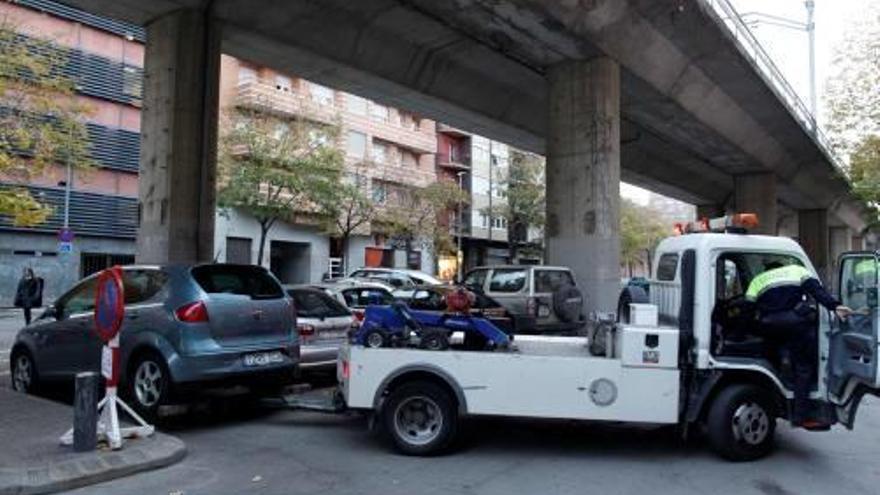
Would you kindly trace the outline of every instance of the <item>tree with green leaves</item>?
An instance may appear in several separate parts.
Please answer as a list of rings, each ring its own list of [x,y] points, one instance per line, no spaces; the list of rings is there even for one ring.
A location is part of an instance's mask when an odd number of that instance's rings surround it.
[[[449,223],[442,220],[459,205],[468,203],[468,197],[454,181],[441,180],[424,187],[399,187],[393,196],[388,199],[380,220],[386,232],[390,237],[403,241],[409,250],[414,245],[418,245],[424,249],[429,249],[436,253],[454,253],[455,249]]]
[[[532,230],[544,231],[546,203],[545,196],[545,162],[542,156],[511,148],[507,173],[496,177],[498,187],[505,191],[506,200],[497,203],[490,208],[486,208],[483,212],[491,217],[504,217],[507,222],[511,257],[515,259],[519,250],[524,249],[541,251],[540,242],[536,245],[530,242],[528,233]]]
[[[828,112],[827,132],[834,148],[842,157],[850,157],[868,136],[880,134],[880,4],[875,2],[865,6],[866,10],[847,30],[841,43],[835,47],[835,54],[832,63],[832,76],[828,81],[825,96]]]
[[[660,220],[661,216],[647,207],[641,206],[626,198],[621,198],[620,217],[620,264],[627,269],[629,276],[633,276],[635,266],[651,266],[653,252],[661,240],[668,235],[668,227]]]
[[[850,177],[852,181],[854,192],[870,206],[875,212],[875,219],[880,211],[880,135],[871,135],[864,139],[856,148],[850,157]]]
[[[261,226],[257,263],[262,265],[267,235],[278,220],[291,221],[311,219],[315,223],[321,222],[321,205],[331,204],[338,190],[343,168],[343,155],[336,143],[339,132],[338,126],[325,125],[300,117],[284,117],[279,113],[263,108],[258,110],[238,107],[231,109],[225,117],[218,161],[219,177],[218,205],[222,209],[234,208],[252,215]]]
[[[0,21],[0,176],[4,181],[22,185],[0,188],[0,217],[9,218],[15,226],[31,226],[44,222],[52,212],[51,207],[40,203],[23,186],[45,173],[49,167],[56,165],[68,165],[81,171],[94,165],[90,157],[88,136],[85,121],[90,109],[75,97],[75,82],[65,75],[61,70],[67,62],[67,51],[49,41],[22,35],[23,28],[6,17]]]
[[[369,193],[369,179],[362,164],[358,164],[348,171],[334,193],[323,197],[323,202],[320,206],[323,216],[325,229],[330,235],[338,237],[341,243],[343,273],[349,274],[349,260],[348,253],[351,236],[359,232],[368,234],[373,221],[377,219],[380,209]]]

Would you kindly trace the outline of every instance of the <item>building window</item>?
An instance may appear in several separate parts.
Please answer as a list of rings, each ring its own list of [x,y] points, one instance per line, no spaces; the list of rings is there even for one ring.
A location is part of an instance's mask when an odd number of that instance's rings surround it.
[[[134,263],[134,255],[126,254],[96,253],[82,253],[80,266],[81,278],[83,278],[115,265],[126,266]]]
[[[328,87],[314,83],[309,83],[309,93],[312,100],[324,105],[331,105],[334,101],[334,90]]]
[[[389,119],[389,111],[388,107],[373,102],[370,106],[370,114],[372,119],[378,121],[383,122],[387,122]]]
[[[489,226],[489,215],[481,211],[480,216],[480,226],[483,228],[488,228]]]
[[[367,116],[368,112],[368,101],[364,98],[355,95],[347,94],[346,97],[346,108],[350,113],[361,116]]]
[[[242,84],[255,82],[257,78],[257,73],[253,68],[245,66],[240,66],[238,73],[238,83]]]
[[[284,92],[291,92],[292,82],[291,78],[280,74],[275,76],[275,86],[276,90]]]
[[[503,217],[497,216],[492,218],[492,224],[493,228],[502,229],[506,229],[507,227],[507,219]]]
[[[374,202],[381,204],[386,203],[388,194],[387,188],[385,184],[380,182],[373,182],[372,187],[372,194]]]
[[[314,129],[309,129],[308,134],[309,145],[313,148],[320,148],[325,147],[329,145],[329,137],[326,132],[320,129],[316,129],[312,128]]]
[[[389,163],[390,151],[388,145],[375,141],[374,140],[372,148],[372,157],[374,162],[381,163]]]
[[[506,189],[504,185],[499,183],[492,184],[492,195],[497,198],[506,198]]]
[[[362,133],[354,131],[348,131],[346,150],[348,155],[360,159],[366,158],[366,135]]]
[[[419,167],[419,159],[418,155],[411,151],[405,150],[401,150],[401,162],[403,166],[412,167]]]
[[[284,122],[278,122],[275,126],[273,133],[273,139],[280,140],[289,134],[290,128],[288,124]]]
[[[123,94],[139,99],[142,99],[143,87],[143,73],[138,68],[130,66],[123,66]]]

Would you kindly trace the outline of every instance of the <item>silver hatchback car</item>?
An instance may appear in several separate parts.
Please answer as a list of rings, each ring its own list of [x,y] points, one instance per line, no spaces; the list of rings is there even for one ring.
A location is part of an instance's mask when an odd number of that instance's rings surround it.
[[[262,267],[225,264],[207,264],[192,266],[131,266],[123,268],[125,316],[120,334],[121,371],[120,390],[138,411],[153,417],[161,405],[183,396],[183,392],[205,386],[240,384],[254,388],[280,387],[292,381],[298,366],[300,351],[293,304],[275,277]],[[43,382],[70,380],[80,371],[100,371],[102,344],[95,329],[94,310],[97,274],[83,280],[62,296],[37,319],[18,333],[10,354],[10,367],[13,389],[31,393]]]

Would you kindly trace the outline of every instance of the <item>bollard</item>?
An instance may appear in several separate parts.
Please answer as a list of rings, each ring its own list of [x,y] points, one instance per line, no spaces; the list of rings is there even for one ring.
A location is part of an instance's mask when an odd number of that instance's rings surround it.
[[[95,450],[97,442],[97,396],[99,388],[99,374],[94,372],[85,372],[76,374],[75,385],[74,412],[73,447],[75,452],[85,452]]]

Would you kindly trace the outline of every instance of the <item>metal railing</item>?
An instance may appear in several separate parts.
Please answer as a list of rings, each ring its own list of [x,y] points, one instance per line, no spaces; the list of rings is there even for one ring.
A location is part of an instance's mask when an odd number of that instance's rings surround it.
[[[712,7],[729,30],[737,42],[742,53],[748,57],[759,69],[761,74],[774,91],[787,106],[792,114],[803,124],[832,164],[841,172],[845,174],[847,169],[845,165],[833,151],[827,138],[817,124],[816,118],[791,85],[774,62],[729,0],[702,0]]]

